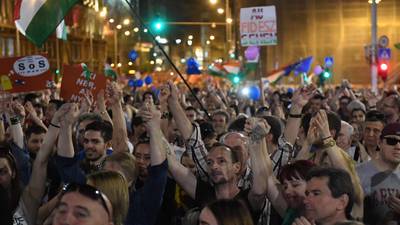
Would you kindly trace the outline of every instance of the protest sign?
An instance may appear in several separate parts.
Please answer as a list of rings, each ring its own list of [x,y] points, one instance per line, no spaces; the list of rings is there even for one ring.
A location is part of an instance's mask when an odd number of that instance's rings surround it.
[[[30,56],[17,57],[7,58],[0,58],[0,89],[7,92],[12,93],[16,93],[36,91],[42,90],[48,88],[54,87],[54,82],[50,71],[50,67],[48,59],[43,55],[32,55]]]
[[[63,70],[63,79],[61,85],[61,90],[60,95],[65,101],[72,102],[80,102],[88,92],[92,94],[95,99],[97,94],[100,90],[107,88],[106,87],[107,78],[102,74],[90,73],[90,77],[86,77],[85,71],[80,63],[76,65],[64,65]]]
[[[265,6],[263,7],[259,7],[241,8],[240,13],[240,26],[241,46],[252,46],[273,45],[277,45],[277,30],[276,15],[275,6]]]

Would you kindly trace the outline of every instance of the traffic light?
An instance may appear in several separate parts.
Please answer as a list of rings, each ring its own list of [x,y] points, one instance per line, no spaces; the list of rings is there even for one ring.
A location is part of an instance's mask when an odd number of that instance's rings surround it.
[[[234,84],[238,84],[240,81],[240,77],[237,75],[236,74],[233,78],[233,82]]]
[[[387,62],[383,61],[381,61],[380,63],[379,61],[378,68],[378,76],[382,78],[383,81],[386,81],[388,75],[388,71],[389,67]]]
[[[165,21],[161,18],[158,16],[153,20],[152,25],[153,30],[156,34],[157,33],[162,32],[165,26]]]

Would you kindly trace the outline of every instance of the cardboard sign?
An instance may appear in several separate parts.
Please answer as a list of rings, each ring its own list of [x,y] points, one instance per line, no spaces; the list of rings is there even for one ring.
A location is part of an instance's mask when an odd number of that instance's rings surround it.
[[[0,58],[0,89],[10,93],[16,93],[37,91],[53,87],[54,83],[52,76],[48,59],[43,55],[32,55],[30,56],[19,57],[5,58]]]
[[[106,87],[107,78],[102,74],[91,73],[90,79],[86,79],[84,70],[80,64],[75,65],[64,65],[63,70],[63,79],[61,84],[61,88],[60,95],[65,101],[72,102],[80,102],[83,97],[87,94],[87,91],[91,91],[90,92],[96,100],[97,94],[100,90],[107,88]]]
[[[240,13],[240,24],[241,46],[252,46],[273,45],[277,45],[277,30],[276,15],[275,6],[266,6],[262,7],[241,8]]]

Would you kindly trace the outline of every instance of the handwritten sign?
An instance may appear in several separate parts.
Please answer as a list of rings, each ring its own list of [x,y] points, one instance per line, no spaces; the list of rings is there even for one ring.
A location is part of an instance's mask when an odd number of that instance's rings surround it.
[[[49,62],[45,55],[33,55],[29,56],[6,58],[0,58],[0,89],[10,93],[17,93],[26,92],[37,91],[52,87],[55,85],[51,74]]]
[[[266,6],[262,7],[241,8],[240,15],[240,26],[241,46],[252,46],[273,45],[277,45],[277,34],[276,13],[275,6]]]
[[[90,79],[86,79],[85,73],[81,65],[77,64],[78,65],[64,65],[63,70],[63,79],[61,84],[61,88],[60,95],[63,99],[69,102],[80,102],[83,97],[89,92],[96,98],[98,92],[106,87],[106,82],[107,78],[102,74],[90,73]]]

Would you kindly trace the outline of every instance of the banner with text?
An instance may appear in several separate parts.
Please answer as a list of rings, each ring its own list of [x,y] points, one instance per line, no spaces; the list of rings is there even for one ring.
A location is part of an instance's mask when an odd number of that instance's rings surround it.
[[[54,87],[54,82],[51,74],[49,62],[45,55],[32,55],[30,56],[17,57],[7,58],[0,58],[0,90],[2,90],[11,93],[16,93],[37,91],[46,89]]]
[[[262,6],[264,7],[259,7],[241,8],[240,13],[240,26],[241,46],[254,46],[273,45],[277,45],[277,32],[276,13],[275,6]]]
[[[63,70],[63,79],[61,84],[61,88],[60,95],[65,101],[72,102],[80,102],[89,91],[93,96],[95,100],[97,96],[97,93],[101,90],[106,88],[107,78],[102,74],[90,73],[90,79],[86,79],[85,72],[80,63],[76,65],[64,65]]]

